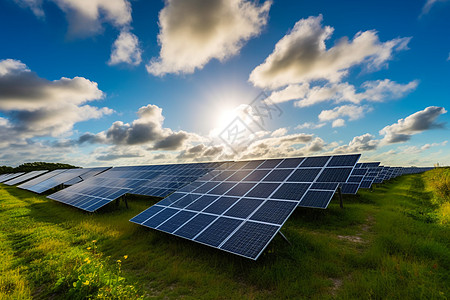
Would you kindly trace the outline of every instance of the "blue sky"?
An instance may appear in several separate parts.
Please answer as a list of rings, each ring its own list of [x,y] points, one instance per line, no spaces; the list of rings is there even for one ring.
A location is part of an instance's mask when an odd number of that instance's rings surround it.
[[[205,160],[244,159],[341,153],[362,153],[364,161],[376,161],[395,166],[450,164],[450,147],[448,143],[450,56],[449,21],[450,1],[437,0],[419,1],[344,1],[218,1],[181,0],[159,1],[96,0],[2,0],[0,6],[0,165],[14,165],[39,160],[65,162],[83,166],[145,164]]]

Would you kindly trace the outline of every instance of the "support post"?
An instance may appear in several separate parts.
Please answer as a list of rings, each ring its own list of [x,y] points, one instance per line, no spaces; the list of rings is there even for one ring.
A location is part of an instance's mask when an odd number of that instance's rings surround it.
[[[120,198],[117,198],[116,201],[116,208],[119,207]]]
[[[284,235],[281,231],[278,231],[278,232],[283,239],[284,239],[291,247],[292,245],[290,242]]]
[[[123,196],[123,199],[125,203],[127,210],[129,207],[128,206],[127,197]]]
[[[343,200],[342,196],[341,187],[339,186],[337,191],[338,193],[339,198],[340,202],[340,208],[343,208]]]

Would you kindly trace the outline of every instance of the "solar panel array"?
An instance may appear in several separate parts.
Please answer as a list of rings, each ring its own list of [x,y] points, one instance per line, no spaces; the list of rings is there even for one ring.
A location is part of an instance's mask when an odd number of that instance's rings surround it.
[[[17,177],[12,179],[5,182],[4,183],[8,185],[14,185],[19,184],[26,181],[41,175],[49,171],[47,170],[40,170],[38,171],[33,171],[29,172]]]
[[[327,208],[338,187],[342,188],[343,193],[356,194],[359,188],[369,188],[373,183],[380,182],[405,174],[411,174],[427,171],[433,168],[407,168],[380,166],[379,162],[357,163],[360,154],[352,155],[326,156],[212,163],[159,165],[105,168],[56,170],[51,172],[39,171],[14,173],[0,175],[0,181],[10,185],[23,183],[18,187],[41,193],[62,184],[69,187],[52,194],[48,198],[92,212],[125,194],[136,194],[160,197],[165,198],[130,220],[130,221],[147,227],[168,233],[254,260],[258,258],[292,213],[298,207]]]
[[[278,159],[236,162],[231,164],[225,164],[174,193],[130,220],[132,222],[178,236],[235,254],[256,260],[297,206],[321,208],[327,207],[339,184],[347,180],[360,155],[352,155]]]
[[[20,176],[24,174],[24,172],[20,172],[16,173],[12,173],[2,174],[0,177],[0,183],[4,182],[16,177]]]
[[[123,167],[115,167],[87,180],[57,192],[48,196],[48,198],[88,211],[92,212],[126,194],[136,194],[160,197],[168,194],[205,174],[216,167],[219,163],[199,163],[197,164],[158,165]]]

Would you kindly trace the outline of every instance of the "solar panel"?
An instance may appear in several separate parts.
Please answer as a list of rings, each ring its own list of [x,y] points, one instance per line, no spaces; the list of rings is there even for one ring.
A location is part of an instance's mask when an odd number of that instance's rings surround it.
[[[221,166],[169,196],[130,220],[132,222],[151,228],[166,232],[216,248],[256,260],[297,206],[326,208],[334,194],[340,182],[345,182],[350,174],[360,155],[329,156],[268,160],[242,161]]]
[[[91,212],[126,194],[134,194],[158,197],[164,197],[181,188],[212,170],[222,163],[196,163],[194,164],[150,165],[146,166],[116,167],[108,170],[94,177],[57,192],[48,196],[48,198]]]
[[[367,168],[354,168],[350,176],[348,178],[346,183],[341,184],[341,193],[344,194],[356,194],[360,186],[360,185],[369,169]]]
[[[42,193],[58,186],[64,183],[65,182],[77,177],[89,171],[89,169],[67,169],[47,179],[27,188],[29,190],[38,193]]]
[[[101,173],[111,168],[112,167],[97,167],[93,168],[90,168],[84,169],[88,171],[68,181],[64,182],[64,185],[68,186],[73,185],[80,182],[84,181]]]
[[[16,173],[12,173],[4,174],[0,179],[0,183],[5,182],[12,179],[22,175],[26,173],[24,172],[20,172]]]
[[[44,174],[40,176],[21,184],[21,185],[18,186],[19,188],[29,190],[34,186],[39,184],[40,183],[45,181],[50,178],[59,174],[66,171],[68,169],[57,169],[59,170],[54,170],[50,172]]]
[[[32,171],[5,182],[4,183],[8,185],[14,185],[19,184],[26,181],[41,175],[49,171],[47,170],[40,170],[36,171]]]

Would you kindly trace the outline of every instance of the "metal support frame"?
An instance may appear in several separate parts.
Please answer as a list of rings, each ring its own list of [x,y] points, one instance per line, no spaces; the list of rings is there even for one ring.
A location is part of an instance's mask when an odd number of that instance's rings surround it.
[[[289,241],[281,231],[282,230],[278,231],[278,235],[279,233],[281,237],[291,246],[292,246],[291,242]]]
[[[340,208],[344,208],[343,205],[343,199],[340,185],[337,190],[337,191],[339,198],[340,204]]]

